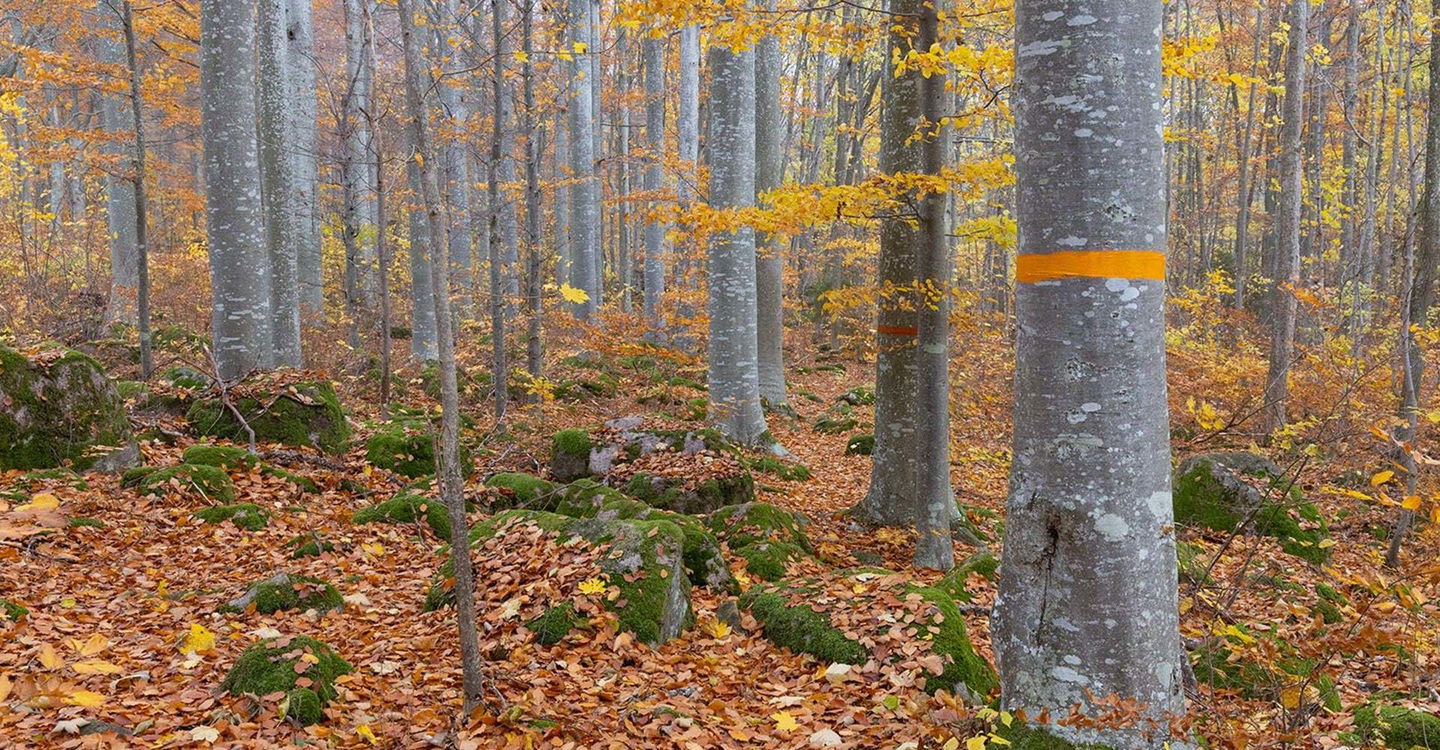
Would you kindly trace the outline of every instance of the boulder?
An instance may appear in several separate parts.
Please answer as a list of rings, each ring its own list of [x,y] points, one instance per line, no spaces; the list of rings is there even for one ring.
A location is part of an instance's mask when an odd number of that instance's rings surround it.
[[[331,385],[323,381],[301,381],[271,388],[261,383],[241,385],[232,391],[232,402],[254,432],[257,442],[314,447],[331,454],[338,454],[345,449],[350,433],[344,412]],[[196,401],[186,414],[186,419],[198,434],[243,443],[248,441],[248,434],[240,421],[218,398],[208,397]]]
[[[402,491],[401,493],[381,503],[358,510],[352,516],[351,521],[358,525],[373,523],[402,524],[413,524],[422,519],[440,541],[448,541],[452,530],[447,509],[443,503],[412,492]]]
[[[429,424],[418,420],[405,420],[388,423],[366,442],[366,459],[374,466],[392,471],[405,477],[416,478],[436,474],[436,462],[434,433]],[[474,471],[468,447],[460,445],[460,463],[463,474],[467,476]]]
[[[604,607],[616,614],[621,629],[635,634],[640,641],[653,645],[672,639],[695,621],[690,599],[691,584],[683,563],[684,533],[670,520],[573,518],[543,511],[511,510],[495,515],[475,527],[470,535],[476,558],[488,559],[513,546],[509,535],[523,535],[536,529],[553,538],[563,549],[580,543],[601,554],[594,554],[590,578],[615,593],[604,598]],[[567,601],[549,602],[540,622],[530,621],[543,629],[548,642],[559,641],[570,628],[581,626],[578,617],[562,610]],[[453,603],[453,561],[446,560],[427,594],[426,609],[435,609]]]
[[[557,481],[566,482],[581,478],[606,476],[621,463],[660,452],[693,455],[705,453],[734,455],[737,450],[715,429],[685,430],[643,429],[644,417],[630,416],[609,421],[600,429],[589,431],[578,429],[564,430],[553,435],[551,474]]]
[[[1372,701],[1355,709],[1353,713],[1355,734],[1360,741],[1354,744],[1359,747],[1377,747],[1383,739],[1384,747],[1395,748],[1440,748],[1440,717],[1435,714],[1391,703]]]
[[[208,507],[195,512],[192,516],[206,524],[219,524],[229,521],[238,527],[250,531],[257,531],[268,526],[270,515],[268,511],[252,503],[241,503],[237,504]]]
[[[706,524],[720,540],[724,541],[735,555],[745,560],[747,572],[767,581],[777,581],[787,574],[789,563],[810,556],[814,550],[804,530],[808,522],[803,515],[784,510],[770,504],[753,502],[719,508],[707,518]]]
[[[57,346],[26,354],[0,345],[0,470],[50,468],[68,465],[80,471],[119,471],[136,464],[140,452],[134,440],[120,395],[99,364],[86,355]]]
[[[875,446],[875,436],[872,432],[851,437],[847,443],[845,451],[845,455],[854,455],[869,456],[873,455]]]
[[[1174,515],[1178,524],[1230,533],[1246,523],[1257,533],[1275,538],[1286,552],[1318,564],[1328,559],[1328,526],[1315,505],[1304,502],[1303,494],[1277,465],[1254,453],[1235,452],[1197,455],[1184,462],[1176,472],[1173,491]]]
[[[167,467],[137,467],[126,472],[122,478],[122,485],[137,488],[143,496],[161,496],[170,491],[197,495],[211,501],[229,503],[236,498],[238,489],[225,470],[217,466],[201,464],[184,463]]]
[[[683,457],[657,454],[625,465],[623,471],[612,475],[611,481],[622,482],[626,493],[654,507],[690,514],[706,514],[726,506],[743,504],[754,500],[756,495],[753,477],[732,457],[691,456]]]
[[[321,612],[344,609],[343,599],[335,587],[322,579],[306,576],[294,576],[283,572],[263,581],[252,584],[242,596],[230,601],[219,609],[223,612],[246,612],[253,603],[256,612],[268,614],[283,610],[314,611]]]
[[[999,685],[995,672],[971,645],[963,616],[953,598],[939,588],[923,586],[886,570],[856,569],[833,576],[789,579],[753,587],[740,598],[740,608],[748,610],[760,625],[763,637],[777,645],[816,657],[823,664],[861,665],[874,658],[898,669],[914,671],[930,693],[942,689],[984,699]]]
[[[497,506],[511,508],[545,509],[540,503],[549,501],[548,496],[555,492],[559,485],[529,474],[507,472],[493,475],[486,481],[486,486],[497,491],[491,493]]]
[[[276,693],[284,693],[285,715],[302,725],[316,724],[324,719],[324,707],[339,695],[334,684],[338,677],[353,672],[353,667],[324,643],[312,638],[282,636],[257,643],[243,652],[221,684],[221,688],[233,696],[249,695],[257,698]],[[305,686],[299,685],[302,677],[306,680]]]

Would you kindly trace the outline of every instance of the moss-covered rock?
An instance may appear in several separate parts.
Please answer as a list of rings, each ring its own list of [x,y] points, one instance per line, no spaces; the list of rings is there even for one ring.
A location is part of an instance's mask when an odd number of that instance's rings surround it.
[[[228,521],[245,530],[256,531],[267,527],[271,516],[268,511],[252,503],[240,503],[229,505],[207,507],[196,512],[192,515],[197,519],[207,524],[219,524]]]
[[[295,486],[305,493],[310,494],[319,494],[321,489],[318,483],[307,477],[277,466],[262,465],[259,472],[263,475],[279,478]]]
[[[845,455],[854,455],[869,456],[873,455],[875,446],[875,436],[872,432],[851,437],[847,443],[845,451]]]
[[[1327,525],[1315,505],[1303,501],[1303,495],[1278,466],[1260,456],[1250,453],[1215,453],[1192,457],[1177,470],[1174,483],[1174,514],[1178,524],[1229,532],[1248,522],[1256,533],[1275,538],[1287,553],[1321,564],[1329,558]]]
[[[316,447],[334,455],[344,450],[350,434],[350,429],[339,401],[330,383],[322,381],[309,381],[290,384],[274,393],[262,395],[241,395],[234,398],[234,404],[254,432],[257,442]],[[248,442],[248,435],[242,425],[217,397],[196,400],[187,413],[187,420],[197,434],[240,442]]]
[[[754,479],[748,472],[738,470],[697,477],[670,476],[641,471],[632,475],[622,487],[625,493],[654,507],[689,514],[705,514],[727,506],[745,504],[755,499],[756,495]]]
[[[1354,709],[1355,731],[1365,747],[1376,747],[1382,739],[1385,747],[1409,750],[1413,748],[1440,749],[1440,716],[1430,713],[1387,703],[1371,702]]]
[[[122,478],[122,485],[137,488],[143,495],[161,496],[171,491],[196,494],[207,499],[224,503],[232,502],[237,497],[237,488],[225,470],[212,465],[183,463],[166,467],[140,467],[127,471]]]
[[[405,477],[416,478],[434,474],[436,470],[436,463],[434,434],[427,423],[414,420],[392,422],[371,437],[366,444],[366,459],[374,466],[392,471]],[[461,444],[460,449],[460,462],[463,474],[468,475],[474,471],[469,449]]]
[[[199,371],[186,366],[174,366],[161,371],[158,377],[159,381],[175,387],[192,390],[201,390],[208,389],[212,382],[210,377]]]
[[[683,564],[684,534],[676,524],[666,520],[573,518],[543,511],[509,510],[476,525],[471,534],[471,546],[480,546],[518,524],[532,524],[557,536],[563,544],[571,544],[578,540],[607,551],[599,559],[597,575],[618,591],[618,596],[606,600],[605,606],[616,613],[621,628],[635,634],[640,641],[654,645],[673,638],[695,621],[690,601],[691,585]],[[453,561],[447,558],[426,596],[426,609],[433,609],[453,603]],[[556,642],[565,635],[552,633],[559,626],[551,622],[551,636]]]
[[[577,613],[571,603],[563,602],[547,610],[541,615],[526,623],[526,627],[534,633],[538,642],[544,645],[552,645],[561,641],[575,629],[585,627],[588,623],[587,619]]]
[[[499,500],[493,504],[502,507],[541,509],[541,503],[547,501],[550,496],[556,492],[559,485],[544,479],[526,473],[506,473],[494,474],[486,480],[486,486],[500,491],[494,494]]]
[[[183,463],[218,467],[227,470],[248,470],[261,464],[259,457],[240,447],[209,444],[190,445],[182,454]]]
[[[584,429],[566,429],[552,435],[552,450],[550,473],[555,480],[564,483],[591,476],[590,457],[592,446],[589,434]]]
[[[1340,710],[1340,698],[1333,679],[1324,673],[1316,660],[1300,657],[1294,645],[1237,623],[1221,635],[1204,643],[1190,654],[1194,674],[1197,681],[1219,690],[1232,691],[1248,699],[1280,700],[1282,696],[1303,686],[1311,688],[1309,697],[1333,711]],[[1264,639],[1264,664],[1255,657],[1254,643]]]
[[[242,596],[229,602],[221,607],[221,612],[246,612],[252,604],[257,612],[268,614],[284,610],[314,611],[323,612],[343,609],[343,599],[335,587],[322,579],[306,576],[291,575],[283,572],[268,579],[252,584]]]
[[[442,503],[411,492],[402,492],[384,502],[358,510],[352,516],[352,522],[358,525],[373,523],[402,524],[413,524],[422,518],[439,540],[449,540],[452,528],[448,516],[448,510]]]
[[[973,594],[969,591],[968,582],[971,575],[977,575],[993,581],[999,566],[999,560],[992,552],[982,551],[973,555],[959,564],[942,578],[936,585],[957,601],[967,603],[973,600]]]
[[[810,470],[804,465],[790,461],[786,461],[775,456],[766,455],[747,459],[743,463],[751,471],[767,473],[789,481],[808,481],[812,476]]]
[[[717,537],[735,549],[763,541],[790,543],[810,554],[813,548],[804,530],[809,521],[801,514],[788,511],[766,503],[754,502],[720,508],[710,515],[706,522],[708,527],[716,533]]]
[[[0,345],[0,470],[52,468],[68,464],[79,470],[117,471],[136,464],[139,454],[120,395],[99,364],[84,354],[54,346],[28,355]]]
[[[854,406],[865,405],[874,405],[876,402],[876,392],[873,384],[868,384],[853,388],[837,397],[836,401]]]
[[[28,609],[8,599],[0,598],[0,619],[12,621],[17,621],[27,616],[29,612]]]
[[[319,532],[314,531],[291,538],[286,542],[285,547],[291,550],[290,558],[297,559],[308,557],[317,557],[336,549],[335,544],[327,539]]]
[[[786,576],[789,563],[808,556],[805,550],[792,543],[780,541],[755,541],[738,547],[732,547],[732,553],[746,561],[746,571],[766,581],[778,581]]]
[[[312,638],[301,636],[265,640],[247,649],[238,659],[221,684],[222,689],[235,696],[246,695],[257,697],[278,693],[285,694],[286,715],[301,725],[315,724],[323,720],[324,707],[339,695],[334,685],[337,678],[353,671],[353,667],[325,644]],[[297,686],[302,676],[308,680],[308,687]]]
[[[823,600],[844,608],[871,607],[891,615],[892,601],[903,601],[917,615],[905,630],[906,636],[929,643],[931,653],[939,657],[936,663],[923,666],[926,690],[967,691],[983,699],[999,685],[997,675],[970,642],[963,617],[953,598],[939,588],[922,586],[883,570],[854,570],[828,580],[816,578],[789,579],[753,588],[740,597],[740,607],[748,609],[761,625],[764,638],[793,651],[812,655],[823,662],[861,664],[875,656],[864,643],[878,644],[895,637],[890,623],[874,615],[846,611],[842,629],[835,611],[818,608]],[[886,643],[883,659],[903,659],[893,643]],[[829,589],[843,586],[847,591],[845,598],[826,594]]]

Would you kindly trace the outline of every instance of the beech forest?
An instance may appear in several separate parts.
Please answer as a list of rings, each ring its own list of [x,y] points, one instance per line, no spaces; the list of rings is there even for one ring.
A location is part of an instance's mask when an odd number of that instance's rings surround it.
[[[1440,749],[1440,0],[47,0],[0,0],[0,748],[228,748],[1066,750]]]

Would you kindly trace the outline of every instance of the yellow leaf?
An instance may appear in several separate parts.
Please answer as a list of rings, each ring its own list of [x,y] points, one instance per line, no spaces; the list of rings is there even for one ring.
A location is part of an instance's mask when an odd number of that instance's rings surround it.
[[[60,504],[58,499],[55,495],[45,492],[36,494],[32,497],[30,502],[19,506],[13,509],[18,512],[29,511],[48,511],[57,510]]]
[[[513,52],[512,56],[515,62],[523,64],[529,61],[529,56],[522,50]]]
[[[966,750],[982,750],[986,747],[987,741],[984,736],[977,736],[971,738],[966,741]]]
[[[732,632],[732,628],[728,623],[718,620],[714,620],[709,624],[708,629],[711,636],[718,639],[724,639]]]
[[[606,584],[598,578],[591,578],[580,583],[579,590],[583,593],[589,595],[603,594],[607,588]]]
[[[561,295],[565,300],[574,304],[582,304],[589,301],[590,297],[586,291],[565,284],[560,287],[560,291]]]
[[[1372,486],[1379,486],[1391,480],[1394,476],[1396,472],[1389,470],[1384,470],[1377,473],[1372,476],[1370,482]]]
[[[1334,539],[1326,539],[1319,542],[1316,546],[1319,548],[1324,549],[1335,546],[1336,542]]]
[[[580,41],[576,41],[573,46],[573,49],[576,54],[583,54],[588,50],[588,45],[584,42]]]
[[[75,607],[77,602],[74,597],[67,597],[62,599],[60,603],[62,607],[66,609],[70,609]]]
[[[1421,498],[1415,495],[1411,495],[1404,498],[1401,504],[1405,510],[1414,511],[1420,510],[1421,502]]]
[[[38,657],[42,665],[48,670],[53,670],[61,668],[65,665],[65,661],[59,657],[54,648],[49,644],[44,644],[40,649]]]
[[[100,653],[106,649],[109,645],[108,639],[104,636],[99,634],[94,634],[84,641],[77,639],[69,639],[67,643],[74,650],[82,656],[89,657]]]
[[[182,652],[203,652],[212,650],[216,642],[215,634],[200,624],[192,624],[189,631],[182,644],[181,648]]]
[[[942,750],[958,750],[959,746],[959,739],[953,736],[945,742],[942,747]]]
[[[122,671],[120,667],[112,663],[102,660],[85,660],[74,664],[72,667],[78,674],[114,674]]]
[[[384,556],[386,551],[384,546],[379,543],[363,543],[361,546],[362,550],[368,554],[375,557],[380,557]]]
[[[355,731],[357,735],[366,740],[369,744],[374,745],[378,743],[378,739],[368,725],[363,724],[356,727]]]
[[[103,695],[87,690],[76,690],[67,694],[63,701],[68,704],[92,708],[99,707],[105,703],[106,699]]]
[[[798,723],[790,713],[785,711],[781,711],[770,715],[775,722],[777,730],[785,732],[793,731],[798,728]]]

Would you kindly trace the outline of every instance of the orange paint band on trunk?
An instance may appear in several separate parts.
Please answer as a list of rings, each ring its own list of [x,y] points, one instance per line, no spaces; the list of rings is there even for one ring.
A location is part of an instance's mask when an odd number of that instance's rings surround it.
[[[1016,265],[1016,280],[1021,283],[1033,283],[1074,277],[1136,279],[1164,281],[1165,275],[1165,256],[1163,252],[1144,250],[1090,250],[1018,255]]]

